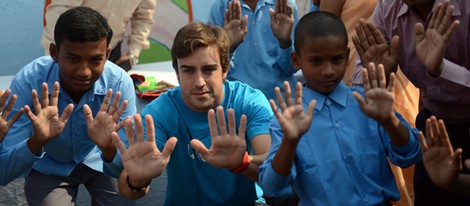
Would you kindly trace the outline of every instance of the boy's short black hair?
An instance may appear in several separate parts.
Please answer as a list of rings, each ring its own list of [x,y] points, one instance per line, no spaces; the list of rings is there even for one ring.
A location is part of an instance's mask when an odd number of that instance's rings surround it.
[[[333,14],[328,12],[319,11],[315,12],[311,12],[303,16],[299,21],[296,26],[295,31],[295,36],[294,43],[295,51],[298,55],[301,46],[304,42],[305,38],[320,37],[328,36],[330,35],[335,36],[339,36],[344,37],[345,45],[349,44],[348,43],[348,36],[347,31],[343,23],[340,18]]]
[[[73,42],[78,42],[82,43],[89,42],[95,42],[105,38],[107,39],[107,45],[108,47],[112,37],[113,32],[106,20],[100,13],[90,8],[86,7],[76,7],[67,11],[60,15],[55,26],[54,35],[55,44],[59,49],[65,38],[66,39]]]

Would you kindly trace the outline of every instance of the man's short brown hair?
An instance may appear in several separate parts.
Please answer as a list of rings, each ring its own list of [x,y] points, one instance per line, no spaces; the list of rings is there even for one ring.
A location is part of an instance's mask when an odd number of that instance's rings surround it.
[[[176,35],[171,49],[172,63],[174,69],[178,73],[178,66],[177,59],[186,57],[192,54],[197,49],[206,47],[211,46],[216,46],[219,53],[221,66],[224,73],[228,70],[230,66],[229,59],[230,39],[226,31],[216,25],[212,24],[206,24],[199,22],[193,22],[186,25],[179,30]]]

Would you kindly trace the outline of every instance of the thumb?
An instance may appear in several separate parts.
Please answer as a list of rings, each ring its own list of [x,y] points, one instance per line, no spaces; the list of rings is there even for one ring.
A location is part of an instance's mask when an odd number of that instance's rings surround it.
[[[177,142],[177,138],[173,137],[171,137],[171,138],[166,141],[168,142],[166,142],[162,152],[162,155],[168,163],[168,161],[175,147]]]
[[[425,32],[423,24],[420,23],[416,23],[415,26],[416,41],[417,43],[423,40],[425,35]]]
[[[209,151],[204,144],[200,141],[196,139],[192,139],[190,143],[193,148],[205,158],[208,155]]]
[[[470,169],[470,159],[467,159],[467,161],[466,159],[464,163],[467,168]]]

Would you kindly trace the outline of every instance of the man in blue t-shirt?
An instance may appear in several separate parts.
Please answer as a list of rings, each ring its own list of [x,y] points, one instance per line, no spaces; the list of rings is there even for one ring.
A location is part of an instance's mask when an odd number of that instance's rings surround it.
[[[260,92],[243,83],[226,81],[229,64],[228,52],[230,45],[228,34],[222,29],[214,25],[208,25],[201,23],[190,23],[179,30],[175,38],[172,49],[172,60],[180,86],[162,95],[144,108],[141,116],[145,117],[146,133],[139,115],[134,116],[136,134],[138,142],[134,143],[131,120],[125,122],[130,146],[127,150],[116,134],[115,138],[122,155],[122,161],[125,168],[119,179],[120,191],[129,198],[134,199],[147,195],[151,179],[159,176],[167,168],[168,184],[165,205],[253,205],[260,199],[257,195],[255,182],[258,178],[258,167],[264,160],[270,146],[269,123],[273,115],[266,97]],[[144,133],[148,139],[144,142]]]

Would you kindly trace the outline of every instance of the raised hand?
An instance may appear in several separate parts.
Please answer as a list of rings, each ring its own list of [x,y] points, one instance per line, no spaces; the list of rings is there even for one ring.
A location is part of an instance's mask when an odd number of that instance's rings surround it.
[[[459,20],[453,21],[449,28],[454,7],[450,5],[448,0],[447,0],[442,4],[438,4],[436,11],[432,15],[432,16],[426,31],[421,23],[417,23],[415,27],[416,39],[416,53],[418,58],[430,74],[437,77],[441,74],[443,67],[443,59],[449,41],[453,33],[459,24]]]
[[[399,37],[397,36],[392,37],[390,44],[386,42],[385,38],[377,27],[371,22],[367,22],[361,18],[359,22],[355,27],[356,32],[356,36],[351,37],[361,60],[363,67],[367,67],[371,62],[377,65],[383,64],[387,75],[392,72],[395,72],[398,64],[399,44]]]
[[[59,83],[55,81],[51,97],[49,98],[48,89],[48,85],[45,83],[42,84],[42,89],[41,102],[39,102],[37,91],[33,89],[32,96],[33,106],[36,114],[33,113],[28,105],[25,106],[25,112],[28,117],[31,121],[33,126],[34,132],[32,136],[28,141],[28,145],[32,153],[38,152],[46,143],[54,138],[60,134],[63,130],[73,109],[73,104],[69,104],[64,110],[60,117],[58,113],[58,109]]]
[[[291,34],[293,28],[294,22],[294,12],[292,7],[287,0],[276,0],[276,11],[270,9],[271,25],[272,30],[274,35],[279,41],[281,48],[285,48],[290,47],[292,43]]]
[[[275,88],[276,96],[281,111],[279,111],[274,101],[271,98],[270,103],[271,107],[282,129],[285,139],[293,141],[298,142],[303,134],[309,130],[313,116],[314,109],[316,104],[316,100],[311,101],[308,106],[307,112],[304,111],[302,104],[302,87],[300,82],[297,83],[296,88],[295,101],[295,105],[291,97],[291,90],[290,86],[288,82],[284,82],[286,101],[283,100],[282,94],[278,86]]]
[[[363,112],[369,117],[376,120],[380,123],[390,120],[393,115],[394,92],[393,93],[394,88],[395,74],[393,73],[390,74],[389,83],[388,88],[386,84],[386,79],[383,65],[379,64],[376,72],[375,63],[370,63],[367,69],[363,67],[363,83],[365,98],[362,97],[359,93],[355,92],[353,94],[355,98],[359,104]]]
[[[234,52],[237,47],[243,42],[245,37],[248,30],[247,27],[247,23],[248,17],[246,14],[242,19],[241,5],[239,1],[235,0],[230,2],[229,3],[228,9],[225,10],[224,19],[224,29],[229,35],[231,42],[231,47],[230,52]]]
[[[7,118],[12,110],[14,104],[15,104],[17,97],[16,95],[13,95],[7,105],[6,104],[8,98],[11,93],[11,89],[7,89],[0,97],[0,143],[1,143],[6,135],[10,128],[16,120],[20,117],[23,112],[23,108],[20,109],[11,119],[7,121]]]
[[[441,120],[437,121],[436,116],[426,119],[426,135],[427,139],[425,139],[422,132],[419,133],[423,163],[430,178],[436,185],[441,187],[446,188],[455,183],[456,183],[460,172],[462,168],[461,157],[462,149],[458,149],[454,151],[451,144],[443,121]]]
[[[126,133],[129,144],[128,150],[115,131],[112,134],[112,138],[120,152],[123,165],[130,179],[134,184],[132,185],[145,185],[152,179],[161,175],[169,162],[171,154],[177,142],[177,138],[173,137],[168,139],[162,152],[158,150],[155,140],[155,131],[152,117],[146,114],[145,119],[147,127],[147,141],[144,141],[144,131],[141,118],[139,114],[134,114],[135,134],[137,138],[137,142],[136,143],[131,119],[126,119],[125,124]]]
[[[191,140],[191,146],[210,164],[217,168],[223,168],[232,169],[237,168],[242,164],[242,160],[246,151],[246,147],[245,132],[247,120],[245,115],[242,115],[240,121],[240,126],[237,133],[234,109],[228,109],[228,133],[227,130],[227,126],[224,115],[223,107],[220,106],[215,109],[217,109],[217,114],[218,126],[216,122],[215,113],[213,109],[209,110],[208,115],[208,120],[210,132],[212,139],[211,147],[208,150],[203,143],[196,139]]]
[[[110,88],[107,92],[99,111],[94,119],[91,109],[88,105],[84,105],[83,109],[87,125],[89,137],[104,153],[106,149],[114,148],[114,145],[111,136],[112,133],[117,131],[124,126],[124,121],[117,123],[119,119],[124,111],[127,105],[127,100],[124,100],[122,104],[119,107],[119,102],[121,97],[121,93],[117,92],[110,107],[110,100],[112,95],[112,91]],[[110,156],[104,155],[107,160],[114,158],[114,152],[111,152]]]

